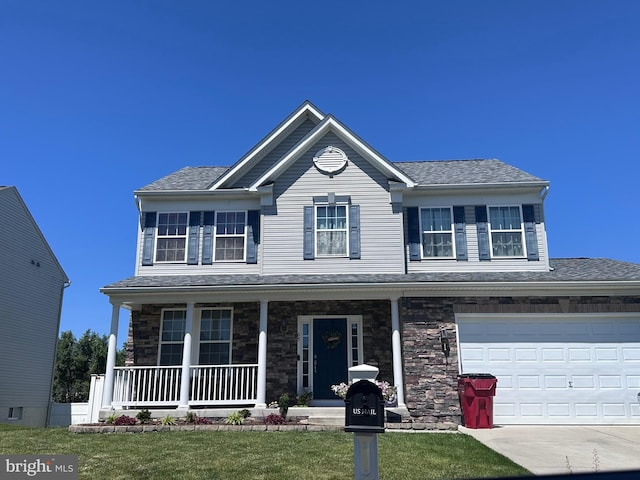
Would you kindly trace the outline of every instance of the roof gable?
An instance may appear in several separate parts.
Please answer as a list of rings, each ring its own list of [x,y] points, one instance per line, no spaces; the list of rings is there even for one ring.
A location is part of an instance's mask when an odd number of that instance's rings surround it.
[[[0,195],[6,197],[1,203],[8,205],[13,204],[23,215],[27,223],[27,227],[32,230],[39,240],[42,250],[48,254],[56,268],[58,269],[65,283],[69,283],[69,279],[63,269],[54,253],[32,215],[21,196],[16,187],[12,186],[0,186]],[[20,242],[21,239],[12,238],[15,232],[11,231],[11,243]]]
[[[256,191],[262,186],[275,180],[292,164],[328,132],[332,132],[355,150],[375,167],[390,178],[414,187],[416,183],[401,170],[380,154],[331,115],[328,115],[295,146],[266,172],[250,185],[249,190]]]
[[[228,169],[226,173],[219,178],[210,186],[210,190],[214,190],[230,185],[247,171],[281,142],[290,133],[306,120],[309,119],[317,123],[322,121],[326,116],[308,100],[301,105],[267,135],[236,163]]]

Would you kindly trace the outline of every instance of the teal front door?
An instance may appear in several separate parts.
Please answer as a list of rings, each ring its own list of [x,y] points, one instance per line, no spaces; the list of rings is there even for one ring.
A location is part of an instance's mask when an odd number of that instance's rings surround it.
[[[331,390],[331,385],[347,382],[348,378],[347,363],[348,343],[346,318],[323,318],[313,320],[313,398],[319,400],[340,400]]]

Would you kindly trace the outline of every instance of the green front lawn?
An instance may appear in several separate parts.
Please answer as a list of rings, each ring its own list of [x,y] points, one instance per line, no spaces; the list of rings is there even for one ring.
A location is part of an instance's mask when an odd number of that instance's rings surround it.
[[[206,431],[114,434],[73,434],[64,429],[43,429],[12,427],[0,425],[0,454],[79,454],[80,479],[239,479],[353,479],[353,434],[337,432],[219,432]],[[454,479],[529,475],[527,471],[466,435],[450,433],[386,433],[378,436],[380,479]]]

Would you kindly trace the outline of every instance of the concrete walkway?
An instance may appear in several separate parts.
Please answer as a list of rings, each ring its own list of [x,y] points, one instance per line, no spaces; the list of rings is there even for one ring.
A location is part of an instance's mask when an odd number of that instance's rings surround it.
[[[469,435],[537,475],[565,474],[601,471],[639,470],[638,477],[640,479],[640,426],[532,426],[510,425],[495,427],[491,429],[471,429],[464,427],[458,427],[461,432]]]

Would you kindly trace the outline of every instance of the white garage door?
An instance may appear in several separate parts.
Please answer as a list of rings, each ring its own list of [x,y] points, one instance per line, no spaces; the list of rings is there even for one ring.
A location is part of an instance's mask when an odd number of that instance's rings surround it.
[[[494,407],[494,424],[640,424],[640,315],[557,315],[551,316],[529,315],[479,315],[463,314],[456,317],[460,350],[460,368],[462,373],[490,373],[498,378]]]

